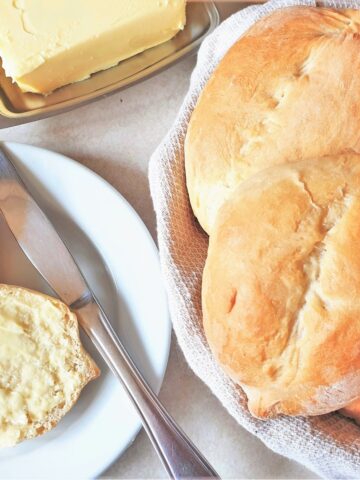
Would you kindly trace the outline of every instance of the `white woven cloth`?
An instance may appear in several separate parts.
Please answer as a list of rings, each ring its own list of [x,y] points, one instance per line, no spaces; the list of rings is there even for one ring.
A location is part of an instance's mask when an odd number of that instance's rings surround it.
[[[258,19],[277,9],[295,5],[316,5],[312,0],[274,0],[262,6],[253,6],[239,12],[222,23],[203,43],[199,52],[197,64],[192,75],[190,87],[173,127],[151,158],[149,175],[151,192],[157,217],[158,238],[162,268],[168,295],[171,316],[178,341],[191,368],[209,387],[239,424],[255,435],[274,451],[299,462],[325,478],[360,478],[360,428],[351,421],[336,413],[310,418],[281,417],[273,420],[263,421],[252,418],[247,410],[242,390],[237,386],[221,371],[210,352],[203,332],[200,295],[202,274],[208,246],[208,238],[195,220],[189,203],[185,182],[183,145],[189,119],[201,90],[219,61],[236,40]],[[330,0],[325,5],[340,8],[360,8],[360,0],[340,1]]]

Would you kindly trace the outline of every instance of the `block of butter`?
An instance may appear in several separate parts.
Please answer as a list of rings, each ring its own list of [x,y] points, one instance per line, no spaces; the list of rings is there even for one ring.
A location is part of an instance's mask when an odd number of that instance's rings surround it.
[[[114,66],[120,61],[153,46],[164,42],[173,37],[185,25],[185,0],[0,0],[0,55],[5,73],[25,92],[34,92],[46,94],[64,85],[85,79],[95,72]]]

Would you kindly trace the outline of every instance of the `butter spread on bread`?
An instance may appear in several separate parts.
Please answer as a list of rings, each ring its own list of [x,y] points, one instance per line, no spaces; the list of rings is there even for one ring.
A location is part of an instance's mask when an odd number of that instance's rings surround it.
[[[76,316],[60,301],[26,289],[4,285],[0,285],[0,447],[8,447],[26,439],[40,435],[54,427],[57,423],[76,401],[83,387],[92,379],[98,376],[99,370],[93,361],[81,346]]]

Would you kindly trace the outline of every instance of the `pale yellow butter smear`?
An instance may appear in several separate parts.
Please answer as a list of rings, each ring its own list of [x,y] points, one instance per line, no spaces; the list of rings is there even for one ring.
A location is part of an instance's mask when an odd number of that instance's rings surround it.
[[[113,66],[122,60],[168,40],[185,26],[185,0],[0,0],[0,55],[5,73],[25,92],[36,92],[46,94],[64,85],[87,78],[90,74]]]
[[[63,309],[49,299],[24,291],[15,295],[9,295],[0,291],[0,447],[12,446],[27,437],[37,435],[37,431],[44,422],[50,422],[58,410],[68,409],[85,382],[86,366],[82,360],[79,351],[70,335],[70,330],[65,322]]]

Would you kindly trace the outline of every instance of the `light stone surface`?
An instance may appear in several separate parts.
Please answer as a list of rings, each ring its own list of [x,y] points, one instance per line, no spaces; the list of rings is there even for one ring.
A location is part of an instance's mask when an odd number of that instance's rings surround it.
[[[195,57],[185,60],[166,71],[138,85],[100,101],[59,116],[33,123],[0,131],[0,140],[28,143],[60,152],[82,163],[97,172],[117,189],[136,209],[155,238],[155,219],[148,187],[147,170],[149,157],[171,125],[188,87],[190,75],[195,63]],[[194,376],[188,367],[174,337],[173,338],[169,363],[160,397],[165,406],[210,461],[223,478],[239,478],[308,479],[317,477],[302,466],[273,453],[255,437],[247,432],[234,421],[202,382]],[[143,430],[128,451],[103,474],[103,478],[167,478]]]

